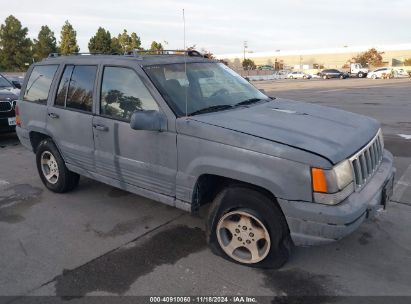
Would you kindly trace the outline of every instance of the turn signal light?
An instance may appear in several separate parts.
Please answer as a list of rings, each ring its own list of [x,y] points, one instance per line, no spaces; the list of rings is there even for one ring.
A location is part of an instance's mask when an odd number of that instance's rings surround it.
[[[19,108],[16,104],[15,109],[15,113],[16,125],[20,127],[21,126],[21,122],[19,110]]]
[[[312,180],[312,187],[314,192],[328,193],[327,184],[326,177],[325,173],[323,169],[316,168],[312,168],[311,170]]]

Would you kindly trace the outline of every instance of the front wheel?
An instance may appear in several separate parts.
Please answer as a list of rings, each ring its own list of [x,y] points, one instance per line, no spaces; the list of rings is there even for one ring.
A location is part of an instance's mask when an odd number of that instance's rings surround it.
[[[373,80],[377,79],[377,75],[373,74],[375,75],[372,75],[372,79],[375,79]]]
[[[324,74],[322,78],[324,79],[327,79],[327,76],[325,75]]]
[[[358,72],[358,77],[361,78],[365,77],[364,76],[364,74],[360,72],[359,74]]]
[[[39,145],[36,150],[36,161],[39,175],[44,185],[50,190],[54,192],[61,193],[67,192],[73,189],[78,185],[80,176],[77,174],[68,170],[57,148],[51,139],[44,139]]]
[[[289,233],[288,226],[280,208],[274,200],[265,194],[253,189],[237,186],[231,186],[221,192],[215,199],[210,209],[209,217],[207,223],[207,239],[210,247],[214,253],[232,261],[245,265],[262,268],[279,268],[288,260],[293,244]]]

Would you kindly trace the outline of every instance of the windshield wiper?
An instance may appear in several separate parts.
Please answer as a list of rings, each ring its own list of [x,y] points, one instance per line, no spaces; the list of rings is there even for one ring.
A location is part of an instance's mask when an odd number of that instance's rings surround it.
[[[262,100],[266,100],[265,99],[257,98],[252,98],[245,100],[234,105],[237,106],[247,105],[251,104],[256,103]]]
[[[210,106],[193,112],[189,114],[190,116],[200,114],[213,112],[228,109],[234,107],[230,105],[213,105],[215,106]]]

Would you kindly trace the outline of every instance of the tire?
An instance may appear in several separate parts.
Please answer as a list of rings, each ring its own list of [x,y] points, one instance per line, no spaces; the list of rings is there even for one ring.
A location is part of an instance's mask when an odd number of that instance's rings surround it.
[[[325,81],[328,77],[325,75],[323,75],[324,76],[322,77]]]
[[[218,194],[211,205],[206,225],[206,233],[209,246],[213,253],[233,262],[248,266],[259,268],[279,268],[286,263],[291,253],[293,245],[286,220],[280,208],[275,201],[265,194],[257,190],[241,186],[229,186]],[[250,219],[245,230],[243,225],[237,225],[246,223],[247,216]],[[257,250],[254,256],[246,246]],[[234,246],[235,250],[230,250],[230,245]],[[227,224],[231,229],[225,228]],[[264,238],[260,237],[264,234]]]
[[[304,79],[308,78],[304,75],[303,78]]]
[[[339,77],[340,79],[344,79],[345,78],[344,75],[340,75]]]
[[[358,77],[361,78],[365,77],[364,76],[364,74],[360,72],[359,74],[358,72]]]
[[[373,76],[372,74],[372,79],[375,79],[373,80],[377,79],[377,75],[375,73]]]
[[[62,193],[70,191],[74,189],[78,185],[80,176],[76,173],[69,171],[66,166],[63,159],[60,154],[57,148],[51,139],[46,139],[41,141],[36,150],[36,161],[38,172],[43,183],[48,189],[54,192],[58,193]],[[42,160],[47,163],[42,164]],[[47,172],[50,175],[47,178]]]

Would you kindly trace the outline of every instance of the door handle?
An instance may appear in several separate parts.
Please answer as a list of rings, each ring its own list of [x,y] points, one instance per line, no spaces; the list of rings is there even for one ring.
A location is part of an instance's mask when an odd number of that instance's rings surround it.
[[[97,130],[102,131],[106,131],[106,132],[110,129],[106,126],[98,124],[94,124],[93,127]]]
[[[48,116],[53,119],[58,119],[59,117],[59,115],[55,113],[51,113],[53,112],[49,113],[48,112]]]

